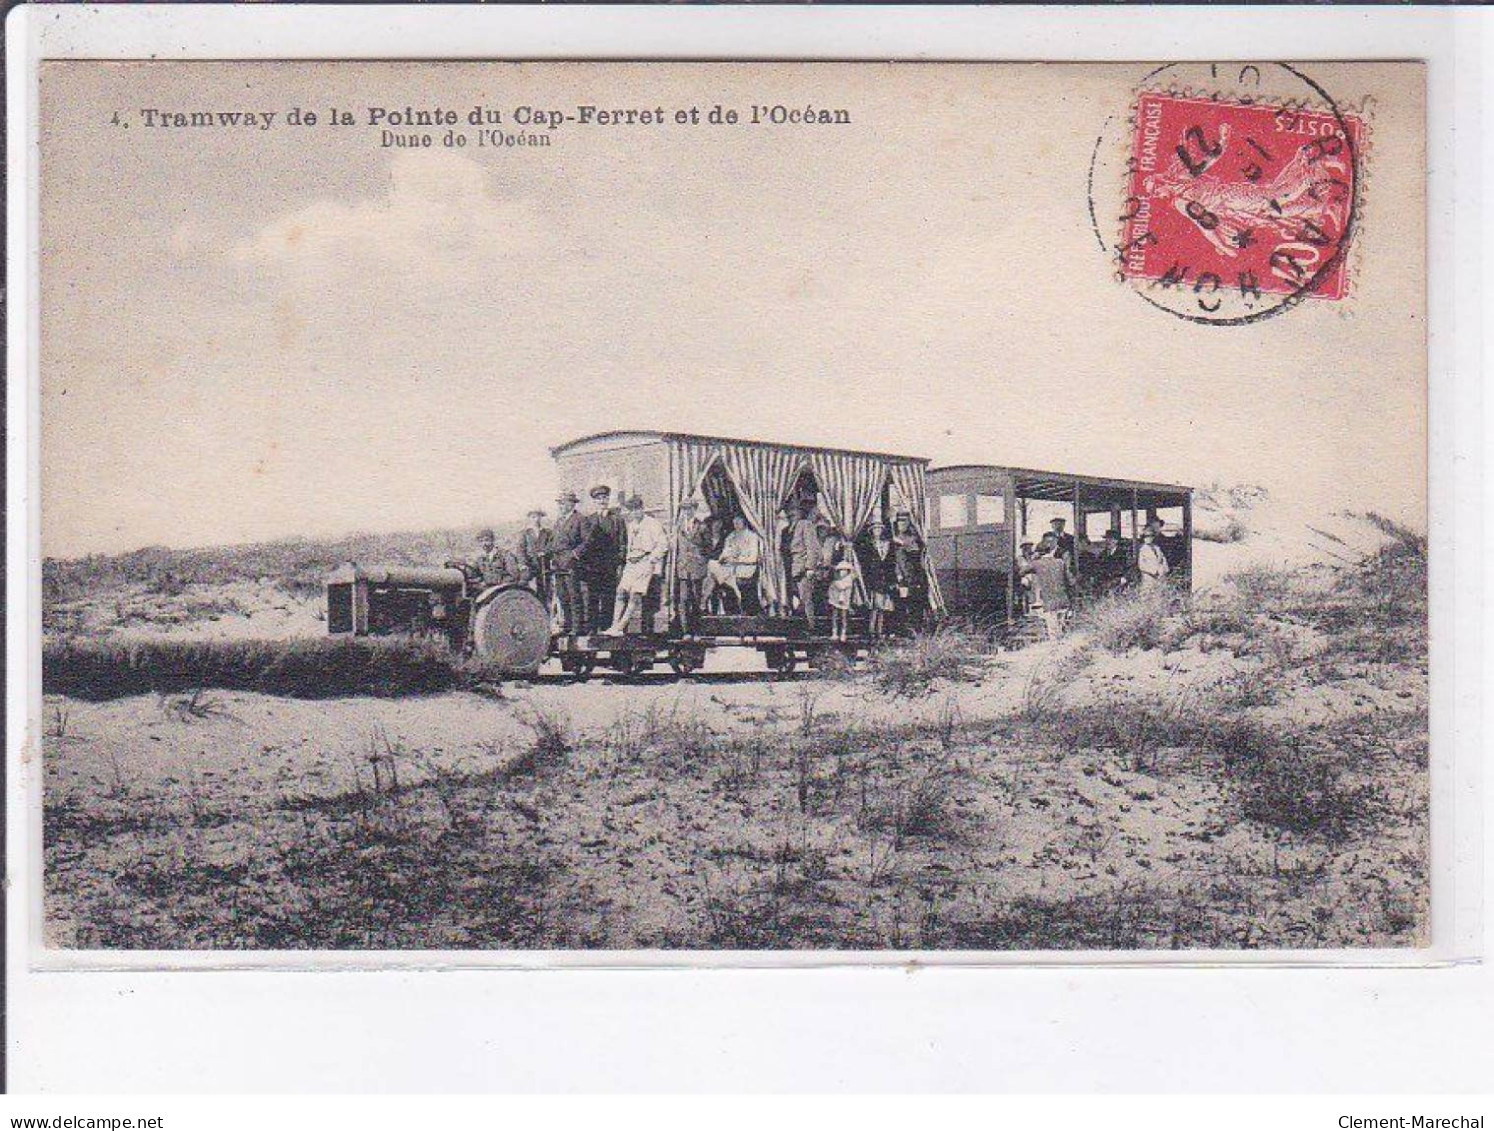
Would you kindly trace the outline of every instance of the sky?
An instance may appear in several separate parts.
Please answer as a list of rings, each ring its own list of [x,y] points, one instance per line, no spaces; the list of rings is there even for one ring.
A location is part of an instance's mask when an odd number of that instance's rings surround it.
[[[1313,73],[1342,100],[1373,107],[1365,201],[1344,302],[1313,301],[1251,327],[1194,326],[1151,307],[1114,279],[1091,230],[1086,175],[1096,141],[1124,110],[1145,67],[1007,65],[273,64],[52,62],[42,69],[41,360],[43,555],[50,556],[506,521],[554,495],[549,447],[597,430],[629,428],[701,432],[1195,484],[1252,483],[1325,509],[1370,509],[1425,523],[1425,415],[1422,76],[1417,66],[1334,64]],[[561,126],[548,148],[455,148],[393,149],[366,120],[369,107],[499,107],[508,133],[515,107],[749,108],[751,104],[847,108],[850,126]],[[276,111],[273,128],[147,128],[140,109]],[[295,106],[320,114],[316,127],[284,124]],[[351,108],[358,125],[326,125],[329,107]]]

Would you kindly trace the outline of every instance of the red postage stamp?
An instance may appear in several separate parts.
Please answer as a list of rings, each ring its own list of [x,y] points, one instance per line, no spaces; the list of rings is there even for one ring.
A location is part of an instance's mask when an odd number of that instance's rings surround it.
[[[1144,92],[1138,97],[1119,256],[1121,276],[1188,290],[1206,315],[1216,305],[1277,295],[1343,299],[1349,284],[1345,253],[1353,220],[1362,125],[1358,118],[1333,112],[1183,96],[1162,92]]]

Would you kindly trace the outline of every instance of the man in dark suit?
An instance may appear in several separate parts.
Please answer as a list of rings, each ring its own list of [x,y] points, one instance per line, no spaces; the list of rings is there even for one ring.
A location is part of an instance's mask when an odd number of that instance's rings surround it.
[[[703,585],[708,573],[709,559],[714,545],[709,523],[698,518],[698,501],[690,497],[681,504],[675,528],[672,550],[674,557],[673,566],[677,587],[678,620],[685,635],[694,636],[699,632]]]
[[[577,559],[577,574],[581,584],[586,611],[586,631],[597,631],[611,624],[620,573],[626,557],[627,537],[625,520],[611,506],[611,489],[605,485],[598,485],[589,492],[594,508],[593,513],[586,518],[586,537]]]
[[[1061,518],[1054,518],[1050,524],[1052,534],[1056,542],[1058,556],[1067,558],[1072,568],[1075,558],[1075,542],[1074,535],[1065,532],[1066,520]]]
[[[551,592],[548,560],[551,550],[552,532],[544,525],[545,511],[537,508],[528,512],[529,525],[520,536],[518,554],[522,567],[525,582],[533,587],[542,600],[548,604]]]
[[[572,492],[566,491],[557,496],[558,518],[550,539],[549,555],[551,574],[562,616],[562,632],[567,635],[580,635],[587,631],[586,612],[578,569],[580,554],[586,543],[589,530],[589,520],[577,511],[578,497]]]
[[[789,577],[801,602],[801,610],[806,620],[808,631],[813,635],[816,627],[816,612],[815,608],[822,565],[823,534],[829,532],[822,516],[817,516],[812,505],[805,505],[793,527],[789,545],[790,559]]]

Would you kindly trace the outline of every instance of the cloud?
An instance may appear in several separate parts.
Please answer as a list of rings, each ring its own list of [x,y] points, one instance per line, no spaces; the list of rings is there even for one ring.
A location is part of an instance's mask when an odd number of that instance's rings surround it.
[[[538,242],[547,221],[528,200],[502,197],[491,192],[489,170],[459,154],[440,151],[395,154],[386,195],[349,204],[330,200],[318,201],[276,218],[230,248],[230,258],[237,263],[293,269],[327,267],[356,269],[368,266],[411,268],[433,258],[507,255],[531,249]]]

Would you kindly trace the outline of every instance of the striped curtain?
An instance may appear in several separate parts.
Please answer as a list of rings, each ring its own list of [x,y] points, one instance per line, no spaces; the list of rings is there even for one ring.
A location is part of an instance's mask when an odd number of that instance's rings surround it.
[[[811,465],[818,483],[820,507],[847,543],[847,557],[854,570],[856,594],[864,603],[867,598],[861,567],[854,548],[855,539],[875,511],[888,476],[888,465],[883,461],[872,456],[842,454],[815,453],[811,458]]]
[[[669,487],[672,503],[666,522],[672,546],[681,504],[698,494],[705,475],[710,466],[721,454],[721,445],[684,439],[672,439],[671,444]],[[665,572],[664,598],[666,618],[671,621],[678,603],[675,565],[672,554]]]
[[[940,614],[944,613],[945,605],[932,559],[927,550],[927,534],[925,528],[927,512],[924,468],[920,465],[896,462],[890,465],[892,482],[908,507],[913,528],[925,546],[924,567],[928,581],[930,606],[933,611]]]
[[[763,542],[762,560],[759,569],[759,586],[765,606],[782,611],[788,610],[788,585],[779,548],[779,532],[776,521],[778,509],[792,488],[805,461],[802,454],[775,448],[742,445],[725,447],[722,463],[738,492],[739,501],[747,521]]]

